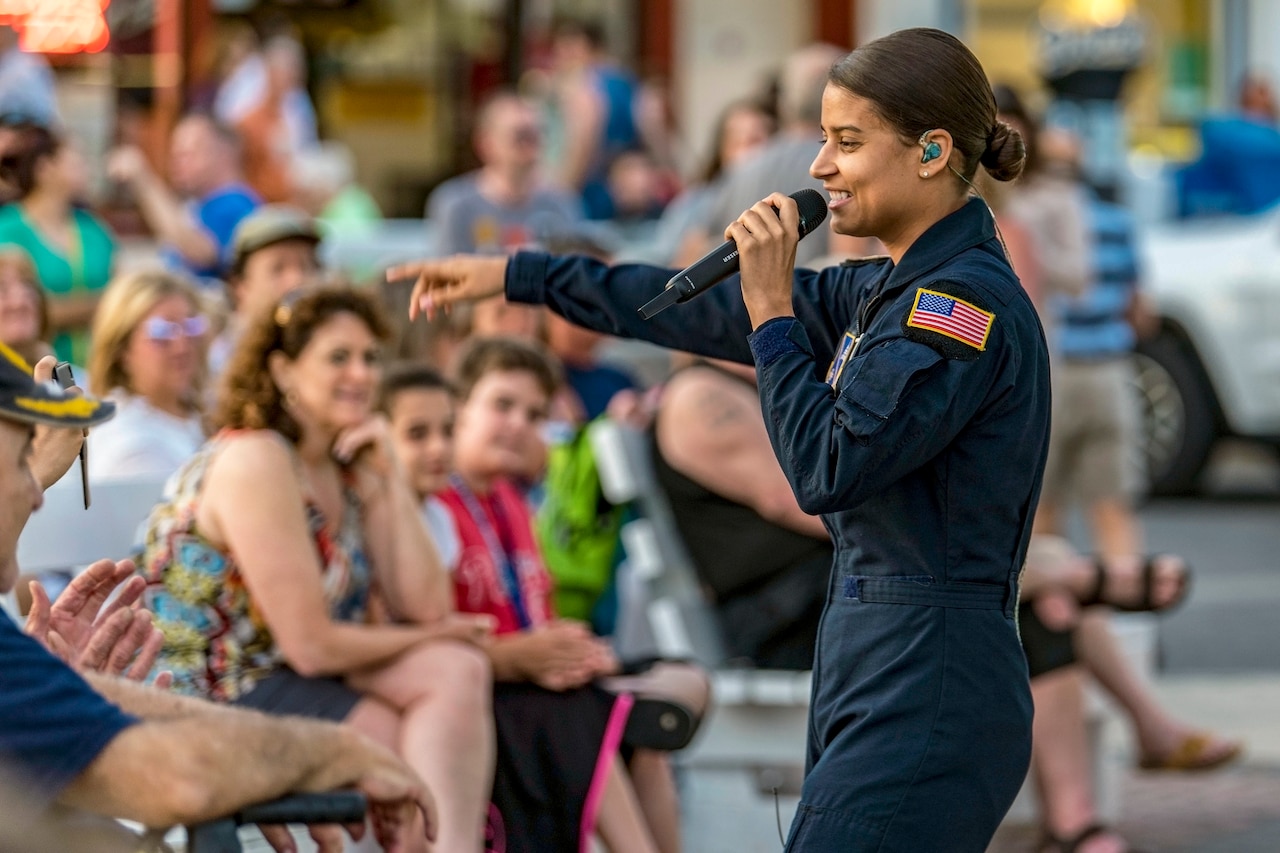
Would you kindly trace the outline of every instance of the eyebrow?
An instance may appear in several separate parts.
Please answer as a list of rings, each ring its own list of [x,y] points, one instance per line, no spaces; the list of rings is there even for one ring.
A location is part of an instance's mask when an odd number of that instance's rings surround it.
[[[850,131],[856,133],[865,133],[862,129],[853,125],[843,125],[831,128],[830,129],[831,132],[839,132]]]

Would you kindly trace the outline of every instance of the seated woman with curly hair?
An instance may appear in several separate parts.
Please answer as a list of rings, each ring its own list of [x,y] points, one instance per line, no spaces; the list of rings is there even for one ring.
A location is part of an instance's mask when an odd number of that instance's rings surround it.
[[[399,752],[430,786],[440,806],[436,848],[443,851],[479,851],[482,845],[495,756],[490,673],[482,645],[491,630],[490,618],[453,614],[451,582],[418,515],[418,504],[390,449],[385,422],[374,414],[387,324],[371,299],[358,291],[328,288],[295,291],[255,319],[241,339],[227,369],[215,420],[220,430],[170,481],[166,500],[151,515],[141,571],[149,582],[147,602],[166,638],[158,668],[174,671],[176,689],[273,713],[342,720]]]

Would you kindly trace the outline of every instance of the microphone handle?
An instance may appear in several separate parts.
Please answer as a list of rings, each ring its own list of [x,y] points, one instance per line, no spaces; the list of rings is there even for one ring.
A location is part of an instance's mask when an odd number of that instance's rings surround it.
[[[684,303],[739,271],[740,263],[738,250],[733,241],[728,241],[710,252],[697,262],[691,265],[671,279],[666,286],[669,289],[674,289],[680,294],[676,304]],[[717,258],[721,265],[715,278],[705,281],[700,285],[693,280],[689,274],[691,270],[700,269],[703,263]]]

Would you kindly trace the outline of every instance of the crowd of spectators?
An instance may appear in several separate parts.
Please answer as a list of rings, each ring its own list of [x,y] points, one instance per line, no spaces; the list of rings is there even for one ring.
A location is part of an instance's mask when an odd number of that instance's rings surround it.
[[[404,295],[392,281],[362,286],[323,266],[321,249],[332,228],[373,227],[380,215],[342,146],[319,140],[298,40],[243,41],[209,106],[175,125],[163,169],[136,147],[118,146],[102,165],[131,198],[160,248],[161,268],[120,271],[112,232],[85,205],[87,164],[61,129],[44,74],[0,34],[0,488],[14,507],[0,523],[0,594],[16,584],[13,545],[42,491],[67,469],[84,426],[93,426],[89,477],[167,480],[164,497],[147,521],[139,563],[95,563],[52,603],[37,583],[25,635],[0,613],[0,715],[0,756],[5,771],[36,783],[36,802],[161,825],[208,817],[282,792],[355,785],[370,796],[376,832],[451,851],[566,849],[598,834],[611,851],[678,851],[679,811],[669,752],[687,745],[709,703],[707,674],[693,663],[631,659],[606,636],[624,602],[616,527],[595,534],[602,582],[571,602],[554,594],[563,560],[589,559],[580,543],[548,542],[538,512],[578,499],[556,466],[579,463],[561,449],[602,418],[645,432],[654,468],[735,666],[808,670],[830,581],[831,541],[821,521],[801,511],[770,449],[751,372],[674,353],[664,386],[646,390],[603,338],[542,310],[496,299],[403,329]],[[1083,687],[1091,676],[1130,714],[1142,766],[1203,769],[1233,760],[1241,746],[1183,723],[1161,707],[1122,656],[1106,619],[1110,609],[1165,611],[1185,597],[1190,571],[1176,557],[1146,558],[1133,510],[1141,475],[1124,469],[1137,440],[1126,358],[1145,326],[1130,226],[1123,210],[1092,197],[1071,168],[1071,142],[1041,129],[1008,89],[999,106],[1029,142],[1028,178],[992,202],[1055,350],[1055,428],[1021,616],[1037,707],[1034,775],[1042,793],[1047,849],[1124,850],[1120,837],[1099,826],[1084,747]],[[427,203],[438,254],[549,249],[613,261],[619,233],[596,220],[650,223],[645,259],[683,266],[722,240],[723,226],[769,192],[808,186],[826,75],[839,50],[812,44],[787,60],[774,104],[762,97],[733,102],[718,120],[705,167],[680,190],[670,180],[670,147],[634,79],[607,55],[598,28],[566,23],[555,34],[551,82],[543,93],[497,92],[478,109],[472,138],[479,168],[441,183]],[[818,264],[874,251],[821,229],[801,245],[802,263]],[[1079,499],[1093,524],[1095,560],[1064,545],[1062,515]],[[29,378],[48,379],[53,356],[71,364],[94,398],[65,397]],[[10,399],[49,395],[51,415],[35,431]],[[87,652],[95,644],[113,649],[114,672]]]

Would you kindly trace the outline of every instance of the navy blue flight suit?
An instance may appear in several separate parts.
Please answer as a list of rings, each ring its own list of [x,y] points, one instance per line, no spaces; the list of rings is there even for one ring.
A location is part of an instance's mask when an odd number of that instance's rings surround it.
[[[1050,405],[1048,357],[1040,322],[1005,257],[986,206],[975,198],[923,234],[896,266],[887,258],[794,274],[794,318],[774,318],[752,334],[737,278],[644,322],[635,310],[663,287],[670,273],[645,266],[608,267],[588,259],[519,253],[507,269],[506,294],[514,301],[545,303],[569,320],[597,330],[757,366],[762,407],[775,452],[803,510],[821,515],[835,545],[834,565],[815,659],[806,780],[786,850],[981,853],[1019,790],[1029,764],[1032,709],[1025,660],[1014,626],[1017,590],[1046,455]]]

